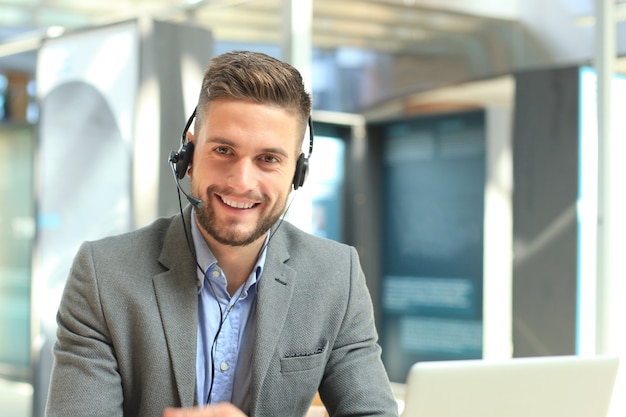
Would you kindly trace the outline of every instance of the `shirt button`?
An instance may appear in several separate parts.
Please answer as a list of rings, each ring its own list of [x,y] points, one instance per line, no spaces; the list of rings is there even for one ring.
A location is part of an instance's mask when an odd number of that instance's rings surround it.
[[[220,272],[217,270],[213,270],[212,273],[213,276],[216,277],[216,278],[220,276]]]
[[[227,362],[222,362],[220,366],[220,370],[223,372],[227,371],[228,370],[228,366]]]

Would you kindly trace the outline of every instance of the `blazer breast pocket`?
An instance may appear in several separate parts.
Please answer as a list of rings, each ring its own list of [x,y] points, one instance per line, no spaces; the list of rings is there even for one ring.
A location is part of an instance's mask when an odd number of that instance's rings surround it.
[[[280,359],[281,367],[281,372],[284,373],[302,371],[319,368],[325,364],[326,358],[326,351],[328,347],[328,341],[325,345],[312,352],[308,353],[294,354],[290,356],[284,357]]]

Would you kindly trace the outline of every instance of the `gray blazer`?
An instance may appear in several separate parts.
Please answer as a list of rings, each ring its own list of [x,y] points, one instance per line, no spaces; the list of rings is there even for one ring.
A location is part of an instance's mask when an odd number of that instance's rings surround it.
[[[46,411],[46,416],[161,416],[164,408],[170,406],[192,406],[198,403],[196,391],[197,294],[195,262],[186,239],[181,216],[177,215],[130,233],[83,244],[73,263],[58,312],[58,337],[54,349],[55,358]],[[397,406],[381,361],[370,298],[355,248],[306,234],[284,221],[269,243],[265,268],[258,285],[256,336],[252,352],[252,371],[249,395],[251,416],[304,416],[317,390],[331,416],[397,415]],[[191,221],[189,206],[184,212],[188,229]]]

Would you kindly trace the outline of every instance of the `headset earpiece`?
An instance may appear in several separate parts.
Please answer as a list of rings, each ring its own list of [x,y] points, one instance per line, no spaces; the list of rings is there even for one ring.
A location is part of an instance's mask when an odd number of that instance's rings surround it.
[[[181,136],[181,144],[177,152],[171,151],[169,156],[169,160],[176,178],[179,180],[184,178],[187,172],[193,157],[194,149],[194,143],[186,140],[187,133],[197,113],[197,107],[188,119]]]
[[[303,185],[304,182],[308,173],[308,159],[302,152],[297,159],[296,165],[295,172],[293,180],[293,189],[296,190]]]
[[[188,142],[181,145],[178,151],[170,156],[170,161],[174,166],[175,174],[178,179],[183,179],[186,174],[193,157],[194,149],[194,142]]]
[[[309,141],[308,154],[306,157],[304,153],[300,154],[297,161],[293,181],[293,189],[296,190],[302,186],[308,174],[309,164],[309,159],[313,149],[314,135],[312,119],[309,115],[308,121],[309,137]]]

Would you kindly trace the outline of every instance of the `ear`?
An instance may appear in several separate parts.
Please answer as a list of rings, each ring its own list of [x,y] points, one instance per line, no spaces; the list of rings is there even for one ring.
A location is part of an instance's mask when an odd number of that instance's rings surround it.
[[[196,146],[195,140],[195,136],[189,131],[186,132],[186,137],[187,143],[192,143],[195,150],[195,144]],[[189,162],[187,173],[187,174],[190,178],[193,170],[193,155],[192,158]]]

